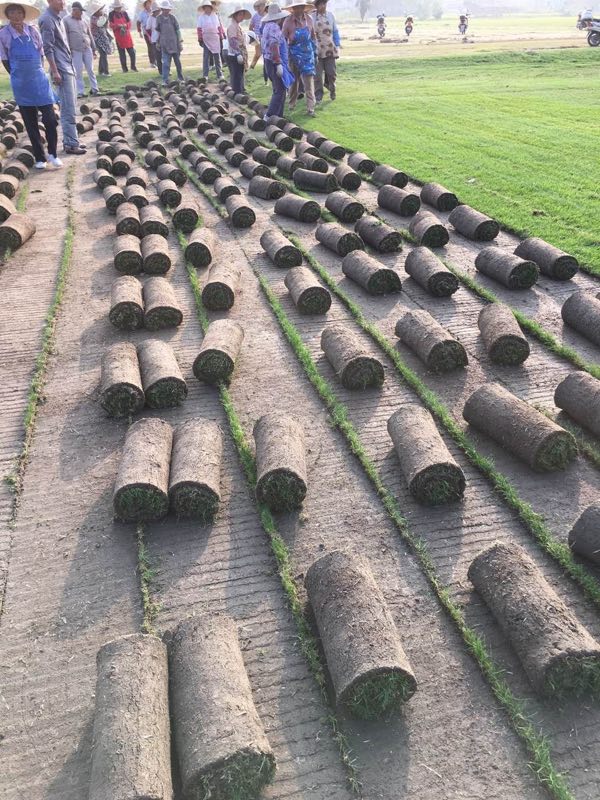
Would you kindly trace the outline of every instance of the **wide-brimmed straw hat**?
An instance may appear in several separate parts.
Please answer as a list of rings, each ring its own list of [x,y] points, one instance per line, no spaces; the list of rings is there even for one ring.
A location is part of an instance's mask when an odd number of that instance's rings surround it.
[[[261,7],[269,5],[268,4],[268,0],[256,0],[253,4],[253,8],[257,10]]]
[[[25,13],[24,22],[30,22],[38,18],[41,12],[34,6],[27,3],[15,2],[5,2],[0,4],[0,19],[7,19],[5,11],[6,12],[7,7],[16,5],[21,7]]]
[[[162,10],[172,10],[173,6],[170,0],[160,0],[159,4],[159,8]]]
[[[99,2],[92,2],[87,6],[86,11],[90,16],[96,14],[106,6],[106,2],[97,1]]]
[[[280,7],[277,3],[270,3],[266,15],[262,19],[262,24],[272,21],[277,21],[285,18],[289,16],[289,11],[282,11]]]
[[[116,9],[124,7],[123,6],[123,2],[120,1],[122,0],[113,0],[112,7],[112,9]]]
[[[212,9],[213,9],[213,5],[211,1],[210,3],[210,0],[205,1],[207,2],[203,2],[199,4],[198,8],[204,8],[209,7]]]
[[[237,6],[233,11],[233,12],[229,14],[229,18],[233,18],[237,13],[244,12],[244,20],[249,20],[252,16],[251,12],[245,8],[241,6]]]
[[[293,3],[289,5],[284,7],[283,6],[284,10],[291,11],[295,9],[302,8],[303,11],[309,11],[307,12],[314,11],[315,7],[314,3]]]

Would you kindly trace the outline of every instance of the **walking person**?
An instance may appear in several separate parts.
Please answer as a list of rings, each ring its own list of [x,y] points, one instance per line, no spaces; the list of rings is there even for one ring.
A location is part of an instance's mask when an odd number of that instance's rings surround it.
[[[245,72],[248,68],[248,54],[245,39],[245,35],[240,22],[251,19],[251,15],[249,11],[238,6],[229,16],[231,21],[227,29],[228,53],[227,57],[230,75],[230,83],[232,88],[237,95],[245,92],[244,76]]]
[[[315,31],[317,47],[317,55],[315,81],[315,95],[316,103],[321,103],[324,95],[323,77],[325,74],[325,84],[329,90],[331,100],[336,100],[336,80],[337,74],[336,61],[339,57],[340,37],[335,17],[332,12],[327,10],[327,0],[315,0],[315,10],[311,15]]]
[[[262,28],[261,47],[266,73],[272,85],[272,96],[264,117],[266,121],[273,116],[280,117],[284,116],[284,110],[287,88],[294,83],[294,77],[290,70],[288,60],[288,46],[282,31],[283,22],[289,15],[287,11],[282,11],[277,3],[270,3],[268,10],[262,20]]]
[[[289,107],[291,111],[295,108],[299,95],[303,92],[306,97],[307,112],[309,116],[315,116],[315,92],[316,54],[317,45],[313,21],[309,13],[314,10],[314,5],[306,3],[295,3],[283,9],[291,12],[284,22],[282,27],[283,33],[289,46],[290,66],[295,78],[294,82],[290,89]]]
[[[109,25],[114,34],[117,47],[122,70],[124,73],[128,72],[126,52],[129,54],[130,63],[132,71],[137,72],[136,63],[136,54],[131,33],[131,22],[128,14],[123,8],[123,3],[119,0],[114,0],[113,7],[108,16],[109,21]]]
[[[256,0],[253,5],[255,12],[250,20],[249,31],[254,34],[254,53],[252,61],[250,64],[250,70],[255,68],[261,56],[261,38],[263,21],[267,11],[267,4],[266,0]]]
[[[108,18],[104,11],[105,7],[105,3],[101,2],[92,5],[89,9],[90,17],[90,26],[91,32],[96,48],[98,55],[98,74],[102,76],[109,76],[108,56],[113,53],[113,40],[108,29]]]
[[[222,42],[225,35],[220,19],[211,2],[205,2],[198,7],[203,11],[198,15],[197,22],[197,31],[198,41],[203,50],[203,77],[208,79],[211,64],[211,60],[215,67],[218,80],[224,77],[222,68],[221,57]]]
[[[37,169],[46,169],[47,161],[39,130],[38,113],[40,111],[45,131],[48,151],[48,159],[53,166],[61,167],[62,163],[57,156],[57,131],[58,123],[54,107],[54,94],[47,75],[43,68],[42,61],[44,53],[41,35],[37,29],[29,24],[40,15],[39,9],[27,4],[4,3],[0,4],[0,16],[8,19],[8,24],[0,30],[0,59],[10,76],[11,87],[31,143]]]
[[[60,14],[64,9],[64,0],[48,0],[48,9],[39,17],[39,26],[43,44],[43,50],[49,64],[50,74],[58,92],[60,105],[60,119],[63,137],[63,143],[65,154],[82,155],[86,153],[86,147],[80,144],[76,125],[76,88],[75,71],[63,21]]]
[[[183,48],[183,41],[179,22],[171,12],[173,7],[170,0],[159,0],[160,15],[156,18],[157,46],[161,50],[162,68],[162,85],[167,85],[169,78],[171,59],[175,64],[177,76],[180,81],[184,80],[180,58],[180,54]]]
[[[150,13],[146,21],[146,35],[149,39],[153,47],[154,51],[155,65],[160,75],[162,76],[162,55],[159,47],[158,46],[158,33],[156,29],[156,22],[161,12],[157,3],[153,1],[150,11]]]
[[[72,4],[71,15],[65,17],[63,21],[66,31],[75,69],[78,97],[85,97],[85,90],[83,74],[84,65],[90,82],[90,95],[99,95],[97,80],[94,71],[94,59],[96,55],[96,47],[92,35],[90,25],[83,17],[83,7],[79,0],[75,0]]]
[[[155,53],[155,46],[146,34],[146,24],[151,14],[152,0],[144,0],[143,5],[136,18],[136,26],[139,36],[145,41],[147,49],[150,66],[154,67],[156,66]]]

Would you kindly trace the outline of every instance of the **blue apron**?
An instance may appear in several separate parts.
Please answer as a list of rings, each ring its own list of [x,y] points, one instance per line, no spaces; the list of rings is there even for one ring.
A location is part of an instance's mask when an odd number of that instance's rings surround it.
[[[43,106],[55,103],[54,94],[47,75],[42,67],[41,57],[31,37],[25,32],[16,38],[12,37],[9,57],[10,63],[10,81],[16,103],[20,106]]]
[[[289,67],[288,54],[288,46],[286,41],[283,38],[280,44],[280,57],[283,70],[283,74],[282,81],[286,89],[289,89],[295,81],[295,78]]]
[[[315,75],[315,50],[309,28],[304,26],[301,28],[296,28],[294,37],[289,46],[289,53],[298,70],[302,74]]]

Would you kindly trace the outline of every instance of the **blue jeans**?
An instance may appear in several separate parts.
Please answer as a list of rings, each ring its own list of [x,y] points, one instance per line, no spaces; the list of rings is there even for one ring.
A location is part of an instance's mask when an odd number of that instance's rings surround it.
[[[284,108],[286,96],[286,90],[281,78],[277,75],[275,63],[269,59],[265,59],[264,63],[266,70],[267,77],[272,82],[272,96],[268,107],[265,116],[273,116],[284,117]]]
[[[57,88],[60,101],[60,119],[63,136],[63,143],[64,147],[78,147],[79,141],[76,125],[76,102],[77,96],[76,79],[74,74],[60,71],[61,81]]]
[[[179,53],[168,53],[164,51],[161,51],[162,61],[162,79],[163,83],[168,83],[171,64],[171,60],[174,61],[177,72],[177,76],[179,80],[184,80],[183,76],[181,63]]]

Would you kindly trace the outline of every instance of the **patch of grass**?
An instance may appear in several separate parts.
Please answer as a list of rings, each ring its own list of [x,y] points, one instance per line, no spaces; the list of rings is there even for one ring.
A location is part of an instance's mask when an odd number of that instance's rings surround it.
[[[173,509],[178,518],[189,519],[194,519],[203,524],[211,522],[218,511],[219,503],[219,499],[215,492],[208,487],[191,484],[187,485],[186,484],[175,487],[171,500]]]
[[[415,690],[415,683],[400,672],[389,672],[384,674],[374,676],[353,686],[344,701],[353,715],[361,719],[370,720],[378,719],[387,713],[392,712],[400,708],[402,704],[412,696]]]
[[[550,696],[558,698],[566,698],[581,697],[597,699],[600,697],[600,659],[596,656],[570,656],[556,661],[547,673],[545,690]]]
[[[145,543],[144,538],[145,530],[143,524],[139,524],[136,531],[138,572],[142,602],[143,619],[142,624],[142,632],[157,636],[157,632],[155,626],[156,619],[161,605],[152,600],[151,591],[152,582],[156,579],[157,573],[156,569],[152,566]]]
[[[264,786],[272,782],[276,767],[274,756],[248,750],[230,757],[214,765],[200,774],[195,785],[190,786],[189,795],[197,800],[246,800],[257,797]]]
[[[579,451],[595,468],[600,469],[600,445],[591,439],[590,436],[563,414],[556,416],[547,409],[540,405],[534,404],[535,408],[547,417],[567,431],[574,437]]]
[[[114,499],[115,514],[117,518],[126,522],[139,522],[156,520],[166,515],[168,508],[168,499],[164,493],[152,485],[144,486],[131,486],[120,489]]]

